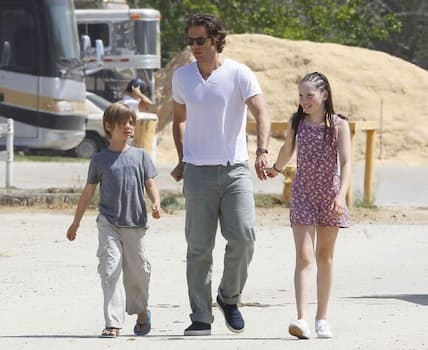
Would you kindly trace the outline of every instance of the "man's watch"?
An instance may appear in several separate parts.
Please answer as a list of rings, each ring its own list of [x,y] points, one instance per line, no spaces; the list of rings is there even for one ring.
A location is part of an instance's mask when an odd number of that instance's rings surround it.
[[[257,148],[256,152],[256,156],[259,156],[266,153],[267,154],[268,154],[268,150],[264,148]]]

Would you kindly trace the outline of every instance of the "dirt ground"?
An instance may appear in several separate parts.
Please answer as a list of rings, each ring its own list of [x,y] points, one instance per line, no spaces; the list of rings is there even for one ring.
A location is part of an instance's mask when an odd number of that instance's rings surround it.
[[[351,218],[353,224],[428,224],[428,207],[415,207],[411,208],[407,207],[377,207],[372,208],[351,208]],[[282,207],[275,207],[273,208],[257,208],[257,221],[261,223],[268,223],[273,220],[277,221],[280,220],[284,222],[284,225],[289,225],[288,216],[289,218],[289,209]],[[74,211],[74,207],[65,207],[49,208],[38,206],[30,207],[0,207],[0,213],[14,213],[19,212],[38,213],[60,213],[73,215]],[[96,214],[96,210],[88,210],[89,213]]]
[[[0,300],[0,349],[23,350],[159,349],[164,350],[272,349],[367,350],[392,350],[427,349],[428,297],[426,291],[428,271],[426,260],[428,209],[353,209],[354,225],[340,234],[335,255],[335,275],[329,317],[336,337],[330,340],[312,339],[300,342],[288,335],[287,324],[296,316],[293,286],[294,246],[286,208],[257,209],[256,236],[256,249],[241,304],[246,322],[246,332],[237,336],[226,329],[222,315],[214,304],[213,311],[215,318],[212,337],[183,337],[183,331],[189,322],[189,307],[185,277],[186,245],[184,237],[184,212],[164,213],[160,220],[151,220],[147,240],[147,251],[152,267],[150,306],[153,317],[153,327],[150,336],[139,338],[132,334],[135,317],[127,316],[120,338],[112,340],[98,338],[103,327],[102,300],[95,253],[97,249],[96,210],[88,211],[82,221],[76,242],[68,242],[64,234],[72,219],[73,209],[10,208],[0,207]],[[213,296],[221,278],[225,241],[218,233],[213,258]],[[312,330],[316,304],[316,288],[312,288],[309,310]]]
[[[405,224],[424,224],[428,223],[428,208],[387,208],[371,209],[357,208],[353,209],[351,213],[353,222],[358,223],[375,223],[392,224],[396,223]]]
[[[428,208],[395,208],[374,208],[370,209],[366,208],[353,208],[351,211],[351,219],[353,224],[428,224]],[[257,222],[267,224],[275,220],[283,220],[285,225],[289,225],[288,217],[290,211],[286,208],[274,208],[270,209],[258,208],[257,213]]]

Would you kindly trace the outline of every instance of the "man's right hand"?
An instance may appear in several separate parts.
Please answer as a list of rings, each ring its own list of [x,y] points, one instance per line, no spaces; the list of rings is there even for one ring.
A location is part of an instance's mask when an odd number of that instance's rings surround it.
[[[182,180],[183,178],[184,167],[184,163],[183,162],[179,162],[175,168],[170,173],[173,178],[178,182]]]
[[[75,240],[77,235],[77,230],[79,225],[73,224],[68,228],[66,235],[67,239],[69,239],[71,241]]]

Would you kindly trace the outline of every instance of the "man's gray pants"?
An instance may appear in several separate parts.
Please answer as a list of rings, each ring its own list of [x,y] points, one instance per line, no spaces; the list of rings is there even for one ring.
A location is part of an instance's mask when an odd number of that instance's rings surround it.
[[[187,245],[187,279],[190,304],[192,311],[191,320],[200,322],[213,323],[211,282],[212,266],[212,251],[214,247],[217,228],[219,221],[223,237],[227,240],[225,252],[223,276],[218,291],[220,297],[226,304],[238,304],[246,281],[248,267],[253,255],[255,237],[254,233],[255,211],[252,180],[247,163],[222,166],[196,166],[186,163],[184,173],[184,192],[186,207],[186,219],[185,230]]]

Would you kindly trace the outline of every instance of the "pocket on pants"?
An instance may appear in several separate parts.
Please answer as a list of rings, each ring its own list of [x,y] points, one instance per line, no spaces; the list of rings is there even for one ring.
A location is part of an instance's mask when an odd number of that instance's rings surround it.
[[[98,271],[101,276],[111,276],[116,273],[121,264],[121,250],[119,238],[116,234],[115,229],[110,223],[103,215],[99,215],[97,222],[98,229],[99,239],[98,247],[96,255],[99,259]]]
[[[116,246],[113,241],[111,241],[106,243],[99,246],[97,253],[98,259],[99,257],[98,271],[101,276],[110,277],[118,274],[121,267],[121,259],[122,259],[120,250]]]

